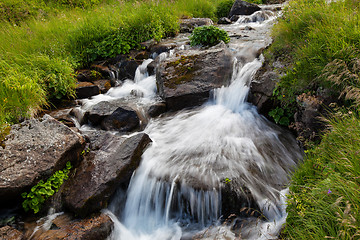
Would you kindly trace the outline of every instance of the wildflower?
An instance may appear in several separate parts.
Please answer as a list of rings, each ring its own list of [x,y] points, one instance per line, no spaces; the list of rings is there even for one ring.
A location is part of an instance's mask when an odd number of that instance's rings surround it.
[[[329,188],[327,194],[331,194],[332,192]]]

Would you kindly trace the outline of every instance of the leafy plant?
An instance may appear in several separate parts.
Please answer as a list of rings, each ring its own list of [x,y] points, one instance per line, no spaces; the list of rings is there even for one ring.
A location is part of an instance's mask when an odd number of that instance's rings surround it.
[[[216,12],[216,16],[219,18],[223,17],[227,17],[228,16],[231,9],[235,1],[236,0],[223,0],[217,5]]]
[[[198,45],[209,46],[213,46],[223,41],[226,43],[230,42],[230,39],[226,31],[218,28],[214,26],[201,26],[203,27],[198,27],[194,29],[194,30],[190,36],[190,44],[193,46]]]
[[[275,109],[271,110],[268,114],[274,119],[275,123],[282,125],[287,126],[290,124],[289,116],[288,115],[290,114],[286,114],[286,110],[285,112],[284,109],[277,107]]]
[[[45,182],[42,180],[39,181],[39,183],[32,187],[29,193],[24,192],[20,195],[25,199],[22,204],[25,211],[33,210],[35,214],[39,212],[43,204],[46,200],[57,192],[64,181],[68,179],[68,175],[72,166],[70,162],[67,162],[66,167],[62,170],[56,172]]]

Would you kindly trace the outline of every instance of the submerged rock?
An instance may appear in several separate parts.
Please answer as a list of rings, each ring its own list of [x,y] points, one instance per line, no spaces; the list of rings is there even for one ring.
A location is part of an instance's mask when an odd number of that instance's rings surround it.
[[[41,227],[35,233],[34,231],[36,224],[27,224],[28,228],[25,234],[26,239],[35,240],[58,240],[62,239],[71,240],[105,240],[110,234],[112,230],[114,224],[108,215],[102,214],[90,218],[79,220],[73,220],[68,214],[63,214],[56,217],[52,222],[48,228]]]
[[[0,148],[0,157],[1,161],[0,172],[0,202],[9,204],[13,199],[21,199],[20,194],[36,184],[39,180],[47,178],[56,171],[64,168],[67,161],[69,161],[76,165],[80,158],[80,154],[84,147],[85,142],[83,137],[47,114],[41,119],[36,119],[28,120],[20,124],[13,125],[10,133],[5,140],[5,148]]]
[[[113,136],[109,136],[104,142],[98,151],[92,153],[84,160],[78,168],[74,177],[67,182],[66,189],[63,194],[66,206],[75,213],[81,216],[87,215],[94,212],[99,211],[107,206],[109,199],[120,185],[128,183],[133,172],[138,166],[140,162],[142,153],[146,147],[151,141],[147,134],[141,133],[128,138]]]
[[[205,50],[200,50],[196,49],[177,52],[173,57],[168,58],[159,64],[157,71],[156,78],[159,95],[165,100],[168,110],[179,110],[185,108],[197,106],[208,100],[211,90],[229,84],[231,79],[233,64],[233,56],[224,44],[220,44],[212,48]]]
[[[232,19],[231,18],[232,16],[237,15],[250,15],[257,11],[261,10],[262,9],[258,6],[254,4],[246,2],[247,1],[236,0],[231,9],[228,18]]]
[[[208,25],[213,25],[213,21],[209,18],[191,18],[189,19],[181,19],[180,26],[180,32],[183,33],[191,33],[196,27]]]

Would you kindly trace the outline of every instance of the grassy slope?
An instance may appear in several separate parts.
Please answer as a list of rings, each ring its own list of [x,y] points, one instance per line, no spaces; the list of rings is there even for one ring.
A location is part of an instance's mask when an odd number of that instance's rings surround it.
[[[290,111],[296,100],[296,96],[304,92],[315,95],[318,88],[329,88],[335,96],[342,96],[347,99],[344,103],[349,110],[339,109],[329,122],[329,131],[324,135],[320,144],[307,152],[307,157],[292,177],[287,210],[289,214],[283,235],[284,239],[360,239],[360,233],[360,149],[360,118],[358,113],[360,78],[360,26],[359,1],[346,0],[329,3],[318,0],[293,0],[285,11],[284,16],[273,29],[274,43],[270,49],[272,55],[287,63],[286,76],[281,79],[273,96],[280,99],[285,110]]]

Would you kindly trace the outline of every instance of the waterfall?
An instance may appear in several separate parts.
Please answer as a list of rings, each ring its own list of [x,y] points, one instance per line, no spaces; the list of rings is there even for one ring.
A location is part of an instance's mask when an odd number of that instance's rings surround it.
[[[252,222],[242,229],[240,235],[248,239],[267,239],[279,230],[286,216],[284,196],[286,192],[285,186],[288,181],[288,175],[293,169],[301,155],[294,139],[282,130],[257,113],[256,108],[246,102],[251,80],[256,71],[262,66],[263,56],[257,57],[249,49],[255,46],[259,48],[266,46],[266,40],[260,40],[240,45],[241,51],[235,50],[234,70],[231,85],[214,90],[212,99],[201,107],[189,110],[184,110],[172,115],[151,120],[144,131],[149,135],[153,142],[143,154],[141,164],[132,176],[126,195],[126,202],[122,210],[115,198],[106,211],[115,223],[115,228],[109,239],[118,240],[172,239],[176,240],[200,236],[199,239],[234,239],[236,236],[227,225],[222,225],[221,220],[226,219],[222,207],[226,200],[222,197],[229,191],[244,201],[237,208],[257,206],[265,220],[248,217]],[[146,67],[152,60],[144,62],[137,70],[134,84],[148,97],[154,97],[154,76],[147,76]],[[123,92],[130,93],[125,84],[120,88],[108,92],[110,97],[121,96]],[[268,24],[268,17],[261,19],[262,24]],[[272,15],[267,12],[253,16]],[[239,21],[237,25],[246,23]],[[150,89],[149,93],[143,89]]]

